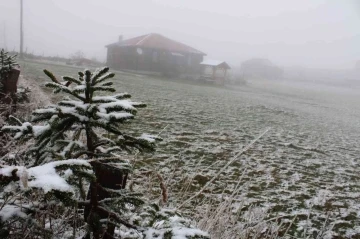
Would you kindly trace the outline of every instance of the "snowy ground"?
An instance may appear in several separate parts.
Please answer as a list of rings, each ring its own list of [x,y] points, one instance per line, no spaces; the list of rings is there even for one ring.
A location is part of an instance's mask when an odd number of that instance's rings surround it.
[[[245,87],[232,87],[220,88],[187,84],[144,76],[115,72],[119,91],[131,93],[135,101],[142,101],[148,104],[147,108],[139,111],[137,118],[131,128],[134,132],[156,134],[167,126],[160,136],[165,140],[159,144],[157,153],[140,157],[143,161],[150,162],[166,178],[169,173],[173,174],[172,180],[178,180],[179,184],[188,176],[196,174],[194,170],[202,172],[193,183],[191,190],[196,191],[222,167],[226,164],[228,160],[267,128],[272,128],[246,154],[242,156],[223,173],[211,189],[212,194],[230,194],[242,174],[242,189],[238,199],[246,206],[251,204],[268,209],[272,213],[268,217],[285,216],[292,220],[297,214],[295,230],[300,231],[313,228],[321,229],[325,220],[333,231],[349,235],[360,231],[360,147],[360,93],[358,89],[344,88],[339,89],[322,85],[311,84],[254,82]],[[26,62],[23,66],[23,73],[28,77],[33,77],[43,83],[46,78],[41,71],[45,67],[57,75],[76,75],[77,69],[73,67],[60,66]],[[177,188],[170,188],[170,197],[177,194]],[[174,165],[180,167],[173,173]],[[215,162],[219,162],[209,168]]]

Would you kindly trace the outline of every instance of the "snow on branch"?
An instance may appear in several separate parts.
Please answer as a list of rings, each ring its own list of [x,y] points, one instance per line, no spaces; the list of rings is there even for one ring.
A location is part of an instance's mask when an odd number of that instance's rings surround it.
[[[9,205],[3,205],[5,206],[1,208],[0,213],[0,222],[4,222],[14,217],[22,218],[26,218],[28,216],[23,212],[22,208],[16,205],[11,205],[7,204]]]
[[[85,170],[91,170],[92,168],[89,162],[85,160],[81,159],[70,159],[68,160],[64,160],[51,162],[43,165],[34,167],[28,168],[21,166],[5,166],[0,169],[0,179],[13,178],[13,181],[18,181],[21,188],[26,189],[31,188],[35,188],[42,189],[45,194],[53,190],[57,191],[74,193],[73,187],[59,174],[59,171],[71,170],[77,168],[81,168]]]
[[[100,113],[99,112],[95,114],[107,123],[110,122],[122,120],[126,120],[134,118],[134,115],[130,113],[125,112],[115,113],[108,113],[110,114]]]
[[[3,126],[1,130],[4,131],[11,132],[15,133],[14,139],[19,139],[24,136],[29,134],[35,137],[36,138],[40,136],[46,132],[47,131],[51,130],[51,128],[49,124],[47,124],[43,126],[34,126],[30,123],[29,122],[25,122],[21,124],[23,125],[17,126]]]

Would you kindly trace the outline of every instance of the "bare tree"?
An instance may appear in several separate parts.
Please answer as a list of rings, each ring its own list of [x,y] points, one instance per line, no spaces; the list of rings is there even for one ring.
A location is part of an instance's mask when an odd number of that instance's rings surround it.
[[[71,55],[71,58],[74,60],[78,60],[84,58],[85,56],[84,52],[83,52],[80,50]]]

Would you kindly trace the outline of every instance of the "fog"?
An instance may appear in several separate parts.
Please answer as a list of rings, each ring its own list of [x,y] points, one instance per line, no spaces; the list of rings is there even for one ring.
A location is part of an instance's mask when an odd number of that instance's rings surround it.
[[[340,69],[353,68],[360,55],[360,3],[355,0],[340,1],[320,0],[305,0],[301,1],[281,0],[263,1],[231,0],[216,1],[200,0],[158,0],[154,1],[144,0],[123,1],[115,0],[24,0],[24,49],[31,53],[49,55],[68,56],[79,50],[83,51],[88,58],[96,57],[104,62],[106,55],[106,50],[104,46],[117,40],[119,35],[123,35],[125,39],[153,32],[158,33],[189,45],[206,53],[209,58],[225,60],[234,66],[249,58],[256,57],[267,58],[282,66],[300,66],[316,68],[333,68]],[[11,0],[0,0],[0,47],[6,47],[10,50],[19,49],[19,1]]]

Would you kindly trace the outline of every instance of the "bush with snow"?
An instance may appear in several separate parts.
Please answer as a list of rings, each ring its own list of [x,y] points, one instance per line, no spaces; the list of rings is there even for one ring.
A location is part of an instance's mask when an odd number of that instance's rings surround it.
[[[6,79],[11,70],[17,65],[16,56],[16,55],[11,56],[3,49],[1,49],[0,52],[0,93],[2,89],[1,90],[2,84],[1,86],[2,81]]]

